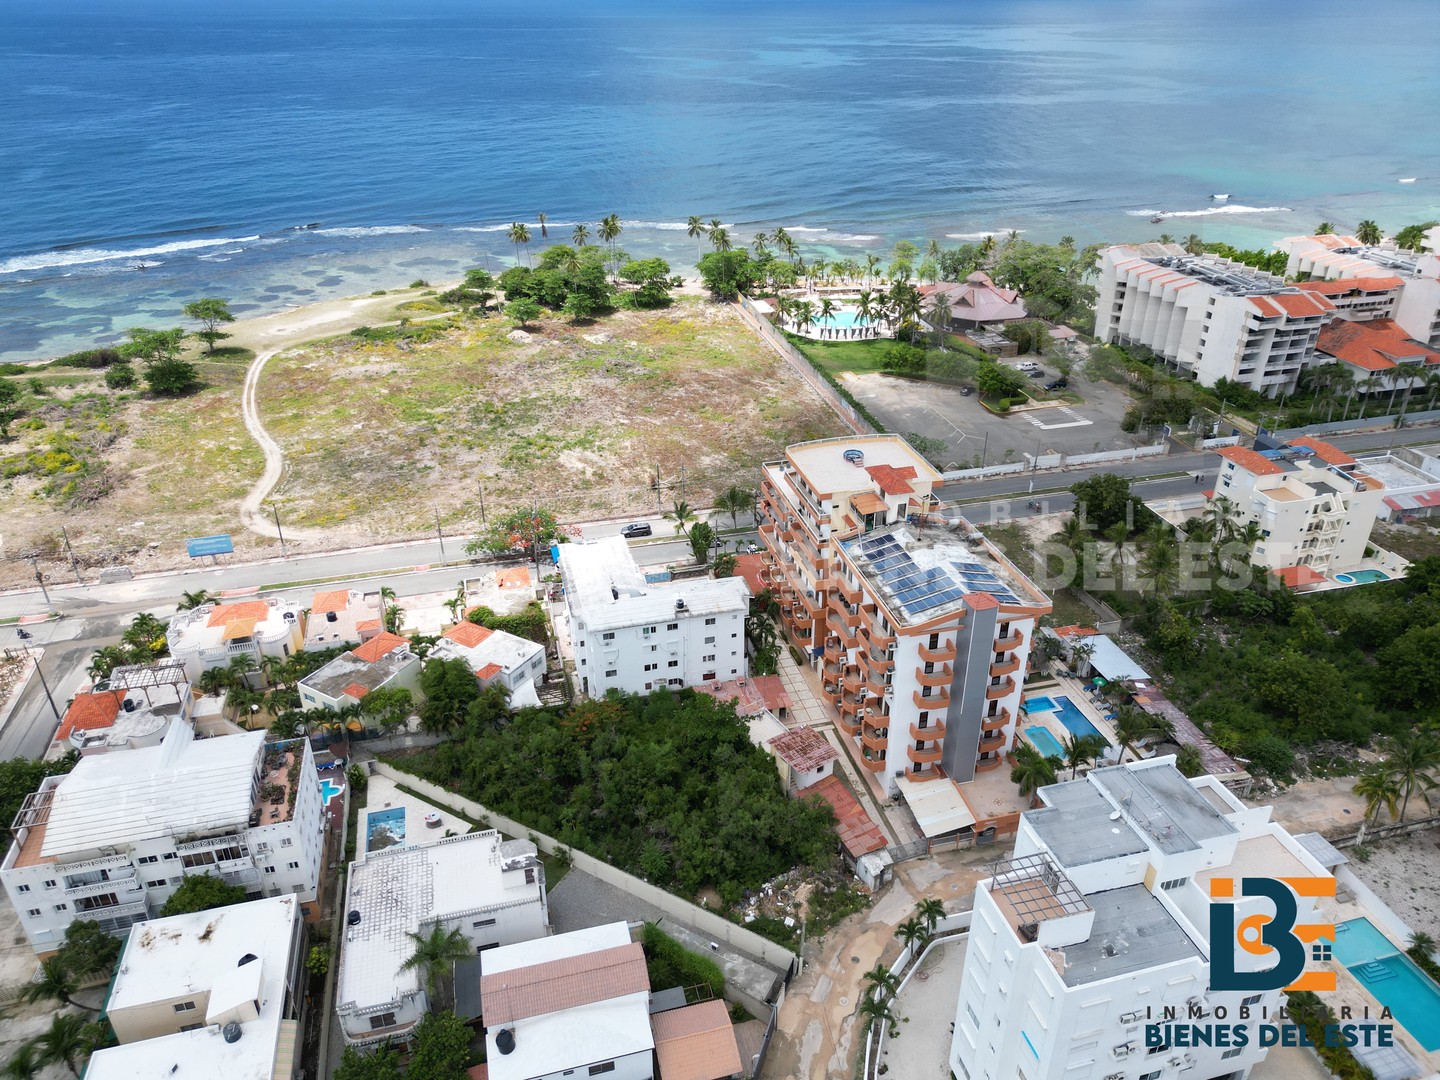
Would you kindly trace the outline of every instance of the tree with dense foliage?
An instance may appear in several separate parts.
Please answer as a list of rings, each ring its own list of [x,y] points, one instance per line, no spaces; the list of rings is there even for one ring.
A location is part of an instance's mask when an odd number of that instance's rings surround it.
[[[718,249],[703,255],[697,264],[705,288],[717,299],[725,300],[734,299],[738,294],[750,291],[758,280],[762,280],[764,264],[754,261],[744,249]]]
[[[66,970],[79,979],[86,979],[97,974],[110,971],[118,960],[121,949],[121,940],[102,930],[95,920],[81,919],[71,923],[66,929],[63,943],[57,955]]]
[[[451,1011],[428,1013],[415,1028],[409,1061],[405,1071],[405,1076],[427,1080],[467,1080],[470,1057],[471,1032],[464,1022]]]
[[[455,964],[473,955],[469,942],[458,927],[447,929],[438,923],[431,926],[428,932],[406,931],[405,936],[413,946],[411,954],[400,966],[399,971],[418,970],[431,1002],[435,1001],[440,978],[452,972]]]
[[[69,774],[79,759],[78,753],[72,750],[60,758],[49,761],[41,761],[18,757],[0,761],[0,817],[7,825],[13,821],[25,799],[38,790],[43,780],[50,776]]]
[[[194,335],[205,342],[209,353],[214,354],[216,342],[231,337],[218,329],[221,324],[234,322],[237,317],[230,311],[227,300],[211,297],[206,297],[185,305],[183,311],[186,316],[201,323],[203,328]]]
[[[1092,528],[1104,531],[1119,522],[1130,520],[1134,503],[1128,478],[1114,474],[1104,473],[1075,483],[1068,489],[1074,497],[1086,523]]]
[[[432,659],[425,664],[420,675],[420,688],[425,699],[420,711],[421,724],[426,731],[443,734],[455,732],[464,724],[468,708],[481,694],[473,672],[465,661],[458,659]]]
[[[1355,236],[1363,245],[1371,246],[1378,245],[1384,237],[1378,225],[1372,219],[1365,219],[1360,222],[1356,229]]]
[[[1399,230],[1393,238],[1397,246],[1404,249],[1415,251],[1419,250],[1428,232],[1440,225],[1440,220],[1432,220],[1410,225]]]
[[[554,541],[567,539],[567,534],[551,510],[534,507],[514,511],[493,520],[484,533],[467,543],[466,550],[470,555],[485,552],[500,554],[515,551],[523,551],[535,562],[539,550]]]
[[[515,320],[520,327],[524,328],[539,317],[543,311],[539,305],[532,300],[523,297],[506,303],[505,313]]]
[[[246,889],[242,886],[229,884],[217,876],[204,873],[186,875],[182,883],[160,908],[159,917],[192,913],[242,903],[246,900]]]
[[[1012,368],[994,363],[981,365],[976,375],[976,384],[981,393],[987,396],[1004,399],[1020,394],[1024,387],[1024,377]]]
[[[666,306],[670,302],[669,285],[671,269],[668,263],[661,258],[630,260],[622,265],[618,275],[621,280],[637,286],[623,295],[630,306],[642,309],[652,309]]]
[[[139,327],[126,330],[129,340],[119,348],[121,356],[127,359],[140,359],[148,365],[177,358],[187,334],[180,328],[161,330]]]
[[[691,550],[696,562],[700,564],[707,564],[710,548],[715,539],[713,527],[706,522],[700,521],[691,526],[687,535]]]
[[[827,804],[810,798],[788,800],[770,757],[750,742],[746,725],[736,717],[733,703],[720,703],[694,692],[659,689],[645,697],[615,694],[560,710],[522,709],[513,722],[497,727],[467,727],[463,736],[395,764],[455,790],[570,846],[691,897],[706,884],[715,886],[727,903],[798,864],[827,864],[835,850],[834,818]],[[712,782],[716,774],[727,777],[724,785]]]
[[[155,361],[146,368],[144,376],[146,384],[151,393],[163,396],[179,396],[189,392],[199,384],[198,372],[192,363],[176,358],[168,358]]]
[[[340,1062],[332,1074],[333,1080],[401,1080],[402,1075],[398,1051],[388,1044],[383,1044],[376,1049],[361,1051],[352,1046],[345,1046]]]
[[[1011,781],[1017,784],[1020,795],[1033,797],[1040,788],[1053,784],[1057,781],[1058,770],[1062,765],[1061,758],[1054,756],[1046,756],[1029,744],[1023,743],[1015,749],[1012,758]]]
[[[104,375],[104,381],[107,389],[119,391],[133,388],[138,380],[133,367],[129,362],[121,361],[107,368]]]

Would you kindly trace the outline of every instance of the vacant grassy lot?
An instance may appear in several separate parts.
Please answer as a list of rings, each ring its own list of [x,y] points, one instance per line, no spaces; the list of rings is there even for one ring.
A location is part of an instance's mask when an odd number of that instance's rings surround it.
[[[286,475],[275,495],[285,520],[303,527],[339,527],[358,540],[432,531],[436,509],[447,526],[464,531],[478,523],[478,491],[483,485],[487,511],[542,504],[566,518],[621,515],[657,506],[652,481],[658,467],[666,509],[684,472],[686,499],[706,506],[714,493],[733,483],[754,484],[754,466],[791,442],[842,433],[838,421],[727,308],[687,299],[659,313],[622,312],[586,326],[548,319],[532,325],[528,339],[512,340],[513,321],[503,318],[461,322],[420,342],[376,342],[348,335],[292,350],[271,360],[260,390],[261,419],[287,455]]]

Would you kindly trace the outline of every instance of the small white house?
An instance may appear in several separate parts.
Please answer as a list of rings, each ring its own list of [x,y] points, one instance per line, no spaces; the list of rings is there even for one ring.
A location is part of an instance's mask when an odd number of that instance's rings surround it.
[[[229,604],[205,604],[192,610],[177,612],[167,627],[166,637],[171,656],[183,663],[187,677],[194,683],[206,669],[226,666],[237,656],[248,656],[258,665],[264,656],[286,658],[303,647],[301,607],[294,601],[277,597]]]
[[[366,695],[377,690],[404,688],[416,694],[419,686],[420,658],[411,651],[407,639],[383,631],[359,646],[339,656],[301,680],[298,685],[303,711],[323,709],[335,712],[358,703]]]
[[[467,664],[482,687],[501,685],[509,692],[513,704],[539,704],[535,685],[546,673],[545,647],[528,639],[503,631],[494,630],[466,621],[448,628],[428,654],[427,661],[458,659]]]

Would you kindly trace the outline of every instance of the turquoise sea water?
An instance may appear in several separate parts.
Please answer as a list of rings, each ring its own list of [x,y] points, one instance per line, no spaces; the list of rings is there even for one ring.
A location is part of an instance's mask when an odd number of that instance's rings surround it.
[[[696,260],[686,216],[721,217],[737,242],[784,225],[809,257],[885,252],[897,238],[953,243],[1015,228],[1036,239],[1144,239],[1164,230],[1254,245],[1330,219],[1345,227],[1371,216],[1387,229],[1440,214],[1439,3],[1263,0],[1023,0],[712,2],[533,0],[334,3],[12,0],[0,6],[0,165],[0,358],[26,358],[86,345],[136,324],[174,320],[179,305],[203,293],[230,297],[243,315],[425,279],[454,278],[467,265],[507,266],[517,255],[503,237],[509,221],[527,220],[540,247],[539,211],[564,238],[574,222],[619,213],[632,254],[661,254],[683,272]]]

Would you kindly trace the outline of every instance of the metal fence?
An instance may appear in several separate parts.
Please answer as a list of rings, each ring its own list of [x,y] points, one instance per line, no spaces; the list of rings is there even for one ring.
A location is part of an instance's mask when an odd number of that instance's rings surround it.
[[[802,354],[762,315],[755,309],[747,297],[741,296],[737,306],[746,322],[772,346],[798,375],[858,434],[875,434],[875,428],[856,411],[816,370],[809,360]]]
[[[753,1078],[761,1075],[773,1036],[776,1030],[778,1018],[778,1005],[772,1005],[770,1015],[759,1051],[754,1057],[750,1065],[747,1075]]]

